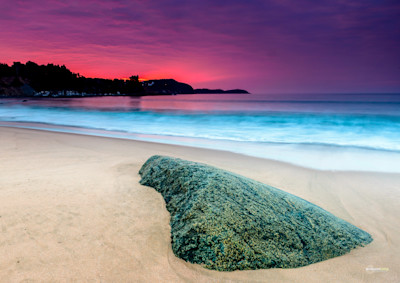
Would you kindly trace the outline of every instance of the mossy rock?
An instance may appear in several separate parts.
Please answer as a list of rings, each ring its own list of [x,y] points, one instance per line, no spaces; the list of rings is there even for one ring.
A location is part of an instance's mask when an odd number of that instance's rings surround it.
[[[192,263],[200,264],[207,268],[222,271],[275,268],[293,268],[307,265],[345,254],[358,246],[363,246],[373,241],[369,234],[319,207],[300,198],[275,188],[236,174],[203,164],[164,156],[153,156],[140,168],[141,184],[155,188],[165,199],[167,208],[171,215],[170,221],[172,238],[172,248],[176,256]]]

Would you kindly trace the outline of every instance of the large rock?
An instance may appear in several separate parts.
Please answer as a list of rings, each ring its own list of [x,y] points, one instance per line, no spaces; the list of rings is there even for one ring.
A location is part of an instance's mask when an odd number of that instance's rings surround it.
[[[373,241],[369,234],[319,207],[300,198],[275,188],[223,170],[203,164],[162,156],[153,156],[144,164],[139,173],[142,177],[140,183],[154,188],[163,195],[171,217],[172,249],[177,256],[189,262],[200,264],[207,268],[223,271],[268,268],[295,268],[342,255],[359,246],[363,246]]]

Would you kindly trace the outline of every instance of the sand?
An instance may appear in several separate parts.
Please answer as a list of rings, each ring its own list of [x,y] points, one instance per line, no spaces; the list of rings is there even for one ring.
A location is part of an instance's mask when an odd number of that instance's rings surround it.
[[[227,152],[143,142],[32,130],[0,127],[0,282],[344,282],[400,282],[400,174],[318,171],[269,160],[254,158]],[[142,164],[153,154],[167,155],[205,163],[228,170],[279,188],[316,204],[371,234],[375,241],[365,247],[356,249],[345,255],[301,268],[248,271],[220,272],[205,269],[198,265],[190,264],[174,256],[171,248],[169,218],[162,196],[153,189],[140,185],[138,172]],[[365,268],[385,268],[380,271],[369,271]]]

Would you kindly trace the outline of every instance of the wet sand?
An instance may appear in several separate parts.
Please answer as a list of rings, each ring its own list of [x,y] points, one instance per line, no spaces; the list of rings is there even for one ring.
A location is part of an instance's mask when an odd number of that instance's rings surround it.
[[[226,152],[144,142],[33,130],[0,127],[0,282],[221,282],[400,282],[400,248],[400,174],[319,171],[298,167],[283,163]],[[142,164],[153,154],[167,155],[210,164],[257,180],[296,195],[316,204],[371,234],[375,241],[365,247],[359,248],[346,255],[300,268],[226,272],[211,271],[176,258],[171,251],[169,217],[162,196],[153,189],[140,185],[138,172]],[[383,268],[384,270],[369,271],[365,268]]]

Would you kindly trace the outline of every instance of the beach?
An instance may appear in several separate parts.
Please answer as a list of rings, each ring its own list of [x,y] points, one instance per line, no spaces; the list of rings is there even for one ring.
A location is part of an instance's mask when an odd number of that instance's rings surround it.
[[[0,222],[2,232],[0,236],[0,282],[225,282],[398,282],[400,278],[400,229],[398,222],[400,215],[400,174],[388,173],[324,171],[308,169],[280,162],[246,156],[229,152],[147,142],[5,127],[0,127]],[[317,205],[371,234],[374,241],[365,247],[355,249],[348,254],[301,268],[224,272],[208,270],[175,257],[171,248],[169,217],[164,200],[154,189],[140,185],[139,169],[148,158],[155,154],[172,156],[205,163],[249,177],[291,193]]]

